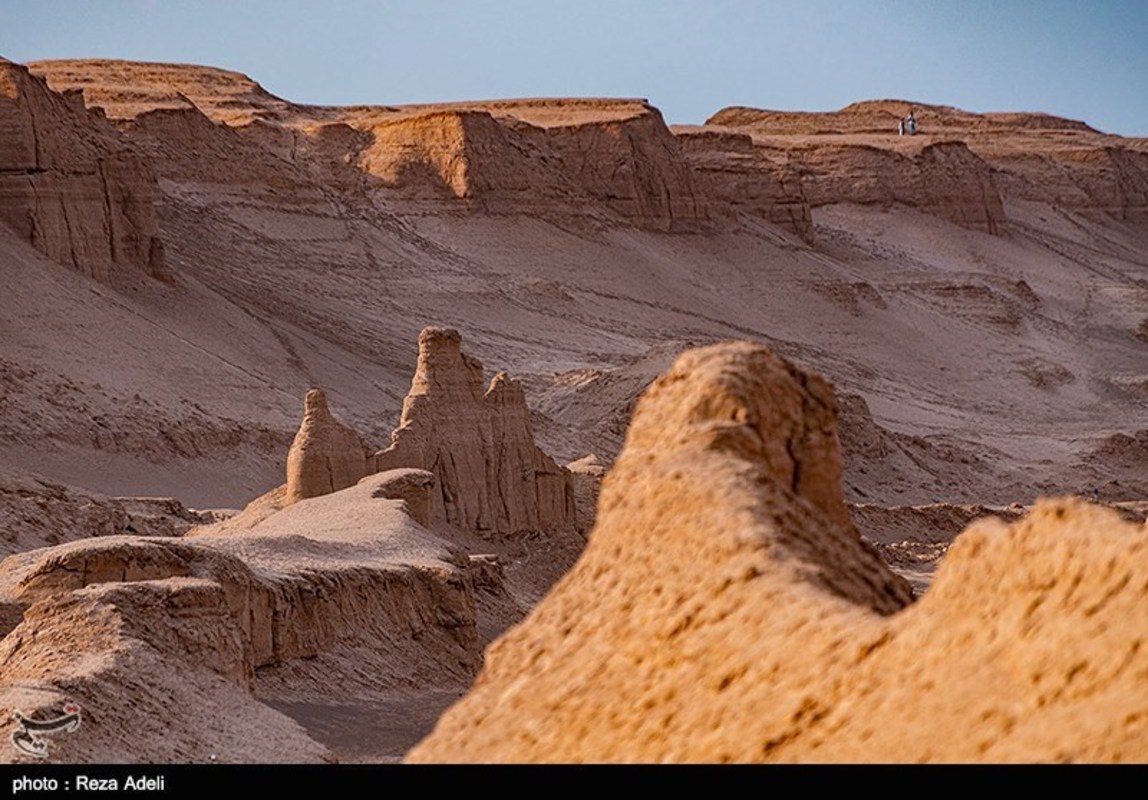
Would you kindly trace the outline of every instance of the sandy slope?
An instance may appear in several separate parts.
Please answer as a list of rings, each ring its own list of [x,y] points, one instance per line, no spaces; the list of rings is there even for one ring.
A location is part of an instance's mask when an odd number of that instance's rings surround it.
[[[617,456],[637,397],[685,348],[733,338],[761,343],[835,383],[841,402],[845,500],[883,506],[941,503],[1008,507],[1049,493],[1099,491],[1106,501],[1140,501],[1148,491],[1148,258],[1146,145],[1038,115],[969,115],[950,108],[918,106],[924,135],[907,142],[890,133],[907,104],[884,100],[821,116],[726,109],[702,126],[673,130],[642,100],[506,100],[403,107],[311,108],[271,96],[247,76],[206,67],[76,61],[40,63],[0,97],[0,127],[26,132],[52,122],[49,89],[82,89],[96,137],[89,170],[109,153],[142,165],[129,189],[97,191],[63,171],[0,156],[3,201],[19,223],[0,227],[0,519],[18,519],[7,538],[22,549],[87,533],[124,533],[132,511],[103,496],[170,495],[195,508],[238,508],[281,483],[303,393],[318,386],[371,447],[387,446],[415,365],[418,331],[429,325],[454,326],[490,371],[506,369],[524,382],[539,443],[561,463],[594,453],[607,465]],[[387,635],[373,651],[339,642],[318,656],[264,666],[251,705],[308,759],[323,749],[255,699],[285,712],[331,749],[352,759],[395,758],[459,692],[468,670],[431,675],[416,646]],[[234,523],[198,537],[270,571],[335,570],[365,529],[406,530],[397,520],[364,519],[332,495],[241,534]],[[46,245],[38,217],[95,220],[94,207],[153,196],[164,269],[123,269],[109,230],[109,258],[89,266],[81,247],[57,259],[72,234],[64,225]],[[477,593],[476,641],[487,643],[538,599],[573,553],[541,544],[495,547],[455,531],[433,546],[495,553],[506,562],[507,586]],[[862,527],[921,589],[963,513],[941,504],[928,511],[857,511]],[[177,580],[170,586],[108,586],[76,599],[108,614],[107,642],[117,642],[114,615],[155,591],[196,599],[206,589]],[[82,522],[68,535],[25,524],[34,508]],[[410,567],[421,556],[373,542],[372,560]],[[66,118],[68,135],[85,136],[85,113],[74,97]],[[170,742],[174,754],[201,753],[195,729]],[[187,697],[211,691],[219,679],[200,676]],[[228,719],[229,735],[242,742],[247,720]],[[105,677],[114,684],[137,679],[118,666]],[[101,227],[93,221],[82,233],[88,249]],[[377,733],[368,746],[350,740],[366,729]]]
[[[1034,200],[1005,197],[1009,231],[993,237],[899,206],[824,205],[814,209],[816,245],[745,217],[695,236],[666,234],[625,224],[607,209],[553,208],[547,213],[478,213],[470,202],[438,199],[433,213],[406,187],[363,183],[364,174],[319,158],[324,136],[313,134],[305,156],[302,130],[343,126],[370,133],[377,121],[484,109],[561,132],[649,114],[640,102],[511,102],[402,109],[310,109],[293,106],[214,70],[145,69],[74,63],[37,65],[58,84],[110,86],[87,97],[125,119],[130,137],[155,157],[163,195],[162,230],[174,286],[143,280],[110,289],[79,280],[4,235],[4,324],[20,335],[6,337],[3,356],[12,414],[2,450],[7,460],[104,491],[174,494],[195,505],[237,505],[266,488],[277,473],[296,398],[311,385],[326,387],[353,425],[381,444],[394,425],[418,329],[431,322],[460,328],[480,359],[529,378],[543,442],[563,458],[617,450],[617,428],[599,429],[595,398],[602,381],[551,377],[574,370],[623,371],[647,353],[734,336],[758,339],[824,373],[843,389],[865,395],[877,424],[948,448],[911,486],[851,470],[846,480],[860,499],[897,502],[1030,500],[1040,490],[1101,483],[1118,499],[1131,476],[1075,464],[1103,436],[1144,428],[1146,357],[1134,333],[1143,309],[1145,230],[1134,222],[1086,216]],[[145,91],[120,104],[124,81],[175,86],[196,105],[178,125],[144,112],[165,105]],[[462,132],[472,170],[510,181],[501,151],[484,153],[479,132]],[[275,129],[301,140],[294,157],[283,158]],[[988,456],[988,469],[963,470],[965,454]]]

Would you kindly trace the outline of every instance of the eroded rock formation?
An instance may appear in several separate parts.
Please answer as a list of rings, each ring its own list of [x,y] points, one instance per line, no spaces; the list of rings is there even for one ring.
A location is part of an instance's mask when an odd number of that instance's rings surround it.
[[[805,375],[760,346],[736,343],[687,352],[642,396],[621,454],[602,486],[597,523],[581,560],[524,623],[489,648],[487,663],[471,694],[443,717],[436,732],[412,753],[413,760],[661,760],[702,760],[726,726],[719,721],[745,702],[739,688],[750,674],[775,674],[779,681],[764,690],[780,707],[786,695],[785,663],[815,656],[815,651],[789,652],[773,643],[807,615],[828,641],[851,625],[840,612],[860,607],[877,620],[911,602],[909,585],[889,572],[853,529],[840,494],[840,458],[834,430],[836,407],[830,387],[818,377]],[[521,681],[528,691],[504,693],[509,681]]]
[[[461,352],[461,336],[454,329],[428,328],[420,332],[417,368],[404,404],[400,427],[393,433],[391,446],[375,455],[378,471],[410,466],[434,473],[438,489],[432,492],[430,515],[432,522],[447,522],[487,537],[520,535],[575,524],[574,497],[568,474],[535,445],[522,388],[504,373],[500,372],[484,390],[482,363]]]
[[[570,472],[576,502],[578,530],[587,535],[594,525],[601,483],[608,471],[607,466],[600,461],[596,455],[592,454],[567,464],[566,469]]]
[[[310,390],[305,397],[304,418],[288,454],[286,492],[283,500],[286,505],[311,497],[320,496],[352,486],[374,469],[368,449],[354,430],[337,420],[330,412],[325,394],[320,390]]]
[[[1003,197],[1050,203],[1090,214],[1100,211],[1116,219],[1142,221],[1148,211],[1148,155],[1132,141],[1102,134],[1081,122],[1033,113],[974,114],[950,107],[888,100],[858,102],[836,112],[817,113],[768,111],[738,107],[722,109],[707,121],[705,130],[738,131],[751,135],[756,146],[783,151],[804,167],[804,190],[812,206],[845,201],[866,204],[900,203],[913,206],[963,226],[992,233],[1004,230]],[[913,110],[920,130],[916,136],[896,136],[897,122]]]
[[[692,231],[711,229],[717,202],[692,170],[658,110],[643,100],[598,98],[517,100],[394,107],[319,108],[298,106],[274,96],[246,75],[206,67],[114,61],[40,61],[31,66],[58,90],[81,90],[90,105],[100,107],[126,128],[160,140],[186,136],[188,126],[199,129],[201,117],[242,134],[241,150],[253,143],[290,163],[303,159],[331,164],[353,164],[373,180],[364,185],[390,196],[398,195],[413,213],[442,213],[463,210],[611,220],[649,230]],[[260,159],[244,159],[236,167],[244,171]]]
[[[53,260],[107,284],[116,270],[130,270],[160,278],[166,274],[155,206],[159,192],[151,163],[132,150],[100,114],[87,111],[80,93],[59,94],[50,90],[43,79],[30,74],[26,68],[0,59],[0,221]]]
[[[991,168],[962,142],[938,142],[911,149],[894,150],[866,145],[820,145],[796,156],[806,168],[806,194],[813,207],[834,203],[849,202],[864,205],[901,204],[911,206],[967,228],[994,234],[1000,232],[1006,220],[1000,195],[993,182]]]
[[[757,146],[749,135],[702,127],[675,126],[673,130],[691,167],[710,183],[710,190],[722,203],[717,206],[762,219],[788,229],[810,244],[814,241],[814,230],[810,203],[805,194],[801,169],[784,151]]]
[[[52,481],[35,474],[0,466],[0,557],[83,538],[122,535],[157,536],[180,536],[194,526],[216,522],[216,513],[191,510],[174,498],[142,497],[110,497]]]
[[[897,117],[892,109],[865,113],[851,109],[821,114],[763,111],[745,108],[724,109],[711,117],[702,130],[740,132],[751,137],[755,147],[762,152],[782,153],[802,170],[804,195],[812,207],[844,202],[866,205],[906,204],[962,226],[998,234],[1005,222],[1003,203],[989,164],[958,138],[933,135],[935,128],[924,126],[930,135],[896,136]],[[936,120],[918,111],[930,124]],[[907,114],[910,105],[905,103],[901,114]]]
[[[640,100],[553,99],[413,107],[349,114],[350,127],[370,132],[370,142],[362,149],[358,163],[388,188],[400,190],[408,200],[454,199],[464,201],[469,208],[499,213],[528,213],[546,216],[585,216],[598,209],[639,228],[669,231],[703,230],[712,226],[713,201],[688,164],[657,109]]]
[[[30,65],[59,91],[81,90],[87,102],[160,149],[206,119],[220,128],[207,139],[230,138],[238,151],[253,149],[254,156],[236,159],[235,168],[246,172],[272,153],[280,173],[308,164],[342,185],[399,196],[409,213],[448,213],[452,208],[496,213],[622,221],[638,228],[668,231],[714,231],[722,220],[743,215],[775,223],[812,242],[812,209],[829,204],[908,205],[970,229],[999,234],[1005,223],[1003,195],[1041,201],[1091,213],[1098,210],[1122,220],[1142,220],[1148,211],[1148,154],[1118,137],[1107,137],[1079,122],[1038,114],[975,114],[949,107],[889,100],[859,102],[835,112],[781,112],[739,107],[721,109],[701,126],[678,126],[671,133],[658,111],[642,99],[531,99],[391,107],[318,108],[297,105],[272,95],[246,75],[207,67],[115,61],[48,61]],[[897,122],[913,108],[920,128],[917,136],[896,136]],[[364,183],[355,178],[356,171],[373,179]],[[306,183],[306,169],[294,176]]]
[[[1141,645],[1148,615],[1148,541],[1109,510],[1070,501],[1043,503],[1017,524],[983,521],[959,536],[928,594],[911,607],[908,588],[861,541],[841,503],[833,394],[827,384],[751,344],[733,343],[687,352],[641,399],[623,452],[603,484],[598,521],[582,559],[525,621],[488,648],[487,663],[469,695],[445,714],[434,732],[407,756],[411,762],[692,762],[1137,761],[1148,757],[1148,700],[1141,690],[1148,657]]]
[[[548,138],[568,171],[578,177],[579,184],[594,198],[634,225],[670,231],[688,231],[706,228],[712,216],[711,199],[689,165],[657,110],[643,102],[630,115],[547,128]]]
[[[415,670],[426,670],[441,683],[467,680],[481,662],[470,559],[444,545],[411,520],[401,500],[386,499],[409,475],[389,473],[370,477],[336,496],[319,497],[258,519],[235,519],[183,539],[109,536],[9,556],[0,568],[0,696],[30,713],[56,697],[66,696],[86,710],[85,736],[61,740],[53,756],[64,761],[206,760],[213,751],[221,761],[309,761],[331,757],[295,724],[254,699],[258,671],[270,679],[300,659],[321,663],[330,676],[349,669],[347,652],[366,651],[353,669],[370,669],[373,688],[404,685]],[[168,720],[163,697],[188,701],[178,720]],[[321,693],[325,687],[296,681],[298,694]],[[166,729],[163,736],[149,735],[148,714]],[[41,697],[29,705],[20,693],[32,691]],[[250,733],[261,725],[267,726],[267,737]],[[0,721],[7,733],[14,719]]]
[[[570,473],[535,445],[523,388],[505,373],[498,373],[485,388],[482,364],[461,350],[461,335],[454,329],[426,328],[420,333],[418,362],[399,424],[387,449],[372,454],[355,431],[332,417],[323,391],[313,389],[306,394],[304,418],[288,455],[286,486],[263,498],[270,507],[286,507],[305,499],[327,495],[354,485],[367,475],[384,472],[388,478],[379,496],[405,500],[411,515],[423,525],[446,523],[485,536],[524,536],[559,529],[576,530],[575,493]]]

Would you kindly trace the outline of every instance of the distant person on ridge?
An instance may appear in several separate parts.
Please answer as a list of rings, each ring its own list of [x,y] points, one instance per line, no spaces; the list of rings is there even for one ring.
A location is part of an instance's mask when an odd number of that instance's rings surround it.
[[[905,119],[899,119],[898,128],[898,135],[903,136],[905,132]]]
[[[914,112],[911,109],[907,120],[908,124],[908,130],[910,135],[916,135],[916,124]]]

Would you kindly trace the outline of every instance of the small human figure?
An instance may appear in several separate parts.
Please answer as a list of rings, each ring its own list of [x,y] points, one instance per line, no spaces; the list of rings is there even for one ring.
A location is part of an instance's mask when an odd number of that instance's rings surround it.
[[[1100,495],[1098,487],[1094,486],[1091,491],[1091,498],[1093,503],[1099,503]]]
[[[915,116],[913,111],[911,109],[907,120],[908,126],[908,130],[910,135],[915,135],[916,131],[916,123]]]
[[[903,136],[905,132],[905,119],[899,119],[898,128],[898,135]]]

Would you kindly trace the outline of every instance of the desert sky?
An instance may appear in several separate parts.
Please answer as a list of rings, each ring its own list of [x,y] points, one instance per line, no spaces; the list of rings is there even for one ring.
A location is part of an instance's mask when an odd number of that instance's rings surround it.
[[[258,77],[268,90],[298,102],[329,104],[400,104],[462,99],[550,96],[633,96],[649,98],[671,123],[701,123],[714,108],[732,105],[779,109],[836,110],[860,98],[896,98],[953,105],[972,111],[1040,111],[1083,121],[1105,132],[1129,136],[1148,136],[1148,107],[1143,103],[1142,76],[1148,73],[1148,4],[1134,0],[962,0],[796,0],[691,2],[687,0],[570,1],[487,0],[483,2],[343,0],[319,6],[302,0],[174,3],[151,0],[108,0],[97,5],[76,0],[17,0],[6,5],[0,33],[0,53],[17,62],[56,58],[94,57],[220,65]]]

